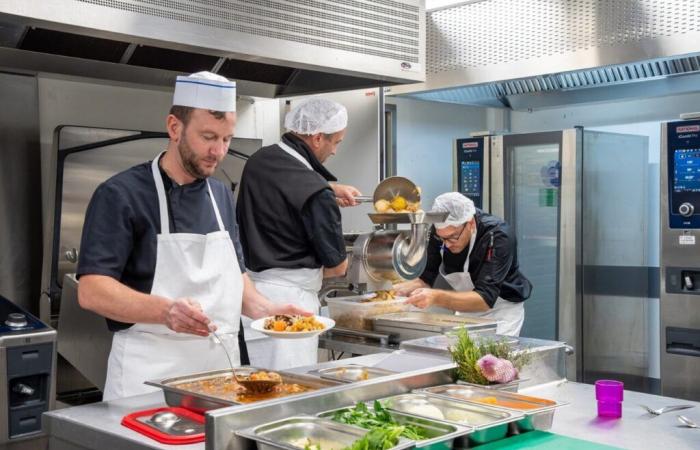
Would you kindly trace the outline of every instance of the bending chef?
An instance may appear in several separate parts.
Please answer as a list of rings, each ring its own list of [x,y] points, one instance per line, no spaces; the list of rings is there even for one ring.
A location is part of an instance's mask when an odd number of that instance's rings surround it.
[[[457,192],[441,194],[436,198],[432,210],[436,212],[449,212],[445,222],[436,224],[431,233],[428,249],[427,265],[423,273],[418,279],[400,283],[394,286],[397,294],[409,296],[407,302],[421,308],[440,307],[478,317],[484,317],[500,321],[497,330],[498,334],[518,336],[524,320],[524,302],[531,294],[532,284],[519,270],[516,239],[508,224],[499,218],[476,209],[472,200]],[[453,290],[432,289],[438,274],[442,275]]]

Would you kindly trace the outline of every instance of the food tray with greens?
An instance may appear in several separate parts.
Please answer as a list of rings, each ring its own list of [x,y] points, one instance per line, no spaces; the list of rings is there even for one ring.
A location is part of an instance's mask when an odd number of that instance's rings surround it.
[[[442,422],[386,409],[376,400],[372,406],[360,402],[353,407],[348,407],[320,413],[319,417],[331,419],[336,422],[357,426],[369,430],[391,426],[400,425],[404,427],[401,437],[415,441],[415,448],[425,450],[451,450],[454,446],[455,439],[461,438],[471,432],[470,427]]]
[[[286,419],[237,431],[237,435],[257,442],[258,450],[271,450],[275,449],[294,450],[397,450],[413,447],[413,441],[400,438],[403,426],[391,426],[369,431],[356,427],[350,426],[313,416],[295,416]]]
[[[504,437],[508,430],[508,424],[523,418],[523,414],[515,411],[498,410],[464,402],[458,402],[439,397],[422,394],[412,393],[393,396],[379,400],[380,404],[387,409],[463,426],[471,427],[473,431],[469,436],[469,442],[474,445],[490,442]]]

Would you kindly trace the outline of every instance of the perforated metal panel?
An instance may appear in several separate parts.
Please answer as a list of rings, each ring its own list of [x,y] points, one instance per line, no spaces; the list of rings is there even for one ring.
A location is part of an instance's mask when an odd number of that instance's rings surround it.
[[[429,12],[426,19],[427,47],[426,69],[428,74],[494,65],[565,54],[587,49],[617,46],[662,37],[700,31],[700,1],[690,0],[488,0]]]
[[[180,23],[185,23],[305,44],[415,63],[420,63],[420,48],[419,41],[420,23],[419,8],[415,2],[411,4],[398,1],[382,0],[216,0],[72,0],[77,3],[86,3],[171,20],[176,27]]]

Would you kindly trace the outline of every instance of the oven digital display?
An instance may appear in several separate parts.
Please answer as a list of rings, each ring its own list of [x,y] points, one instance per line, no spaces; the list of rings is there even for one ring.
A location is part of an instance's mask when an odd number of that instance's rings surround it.
[[[467,196],[471,198],[481,196],[481,161],[461,161],[461,171],[462,192]]]
[[[673,191],[677,193],[700,193],[700,149],[675,149],[674,155]]]

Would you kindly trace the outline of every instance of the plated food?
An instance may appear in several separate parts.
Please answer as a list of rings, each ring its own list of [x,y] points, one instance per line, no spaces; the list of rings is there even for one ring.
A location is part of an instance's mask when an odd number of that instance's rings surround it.
[[[326,317],[318,316],[275,315],[265,318],[259,319],[251,323],[251,328],[272,337],[287,339],[295,339],[313,337],[322,333],[335,326],[335,321]]]
[[[264,329],[279,332],[299,332],[319,330],[322,330],[326,327],[313,316],[306,317],[302,316],[278,315],[264,319]]]

